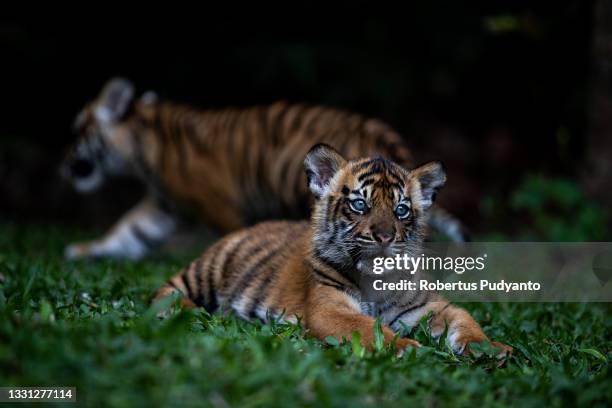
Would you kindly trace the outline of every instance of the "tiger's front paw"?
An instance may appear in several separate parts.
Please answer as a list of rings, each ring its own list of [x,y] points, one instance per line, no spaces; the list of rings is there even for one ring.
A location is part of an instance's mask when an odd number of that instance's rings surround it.
[[[499,342],[497,342],[493,341],[489,344],[496,349],[498,358],[499,357],[508,357],[512,355],[513,351],[513,347],[509,346]]]
[[[65,248],[64,253],[65,258],[69,260],[73,260],[87,257],[91,256],[91,244],[87,242],[81,242],[75,243],[69,245]]]
[[[68,245],[65,249],[64,254],[65,258],[69,260],[88,258],[94,259],[107,258],[137,260],[143,257],[146,253],[141,246],[130,246],[117,240],[105,241],[107,240],[94,240],[86,242],[79,242]]]
[[[417,349],[417,348],[421,347],[421,344],[417,341],[412,339],[404,338],[399,338],[396,342],[396,348],[398,351],[397,355],[400,357],[407,351],[411,348]]]
[[[499,342],[492,341],[488,344],[495,350],[495,355],[499,358],[504,358],[508,357],[514,352],[512,347]],[[474,343],[478,344],[487,340],[479,339],[480,340],[475,340],[464,342],[462,349],[458,354],[467,355],[474,354],[469,345]]]

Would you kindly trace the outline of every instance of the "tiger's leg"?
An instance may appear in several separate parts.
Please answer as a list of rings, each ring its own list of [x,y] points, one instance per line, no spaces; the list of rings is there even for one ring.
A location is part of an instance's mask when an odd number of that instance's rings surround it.
[[[176,227],[176,221],[174,217],[161,209],[151,198],[147,197],[128,212],[101,238],[87,242],[74,243],[66,247],[65,256],[69,259],[74,259],[88,257],[111,257],[116,258],[139,259],[148,254],[153,248],[167,239],[174,231]]]
[[[416,307],[409,308],[400,313],[390,324],[395,330],[399,331],[401,327],[400,321],[410,328],[416,325],[421,318],[431,313],[431,317],[429,321],[429,326],[431,334],[434,338],[439,339],[447,327],[447,333],[446,340],[456,354],[467,354],[470,352],[469,347],[469,343],[478,343],[489,340],[480,326],[467,311],[439,297],[433,301],[426,302]],[[512,353],[513,348],[498,342],[490,342],[494,347],[500,350],[499,355],[508,355]]]
[[[360,313],[359,305],[347,295],[335,289],[320,285],[310,294],[305,315],[305,325],[310,334],[322,340],[329,336],[337,337],[341,342],[343,337],[350,340],[354,331],[360,332],[362,346],[371,351],[374,338],[375,319]],[[405,338],[396,338],[395,348],[402,351],[411,346],[415,348],[421,346],[417,341]],[[391,344],[396,334],[386,325],[381,325],[385,345]]]

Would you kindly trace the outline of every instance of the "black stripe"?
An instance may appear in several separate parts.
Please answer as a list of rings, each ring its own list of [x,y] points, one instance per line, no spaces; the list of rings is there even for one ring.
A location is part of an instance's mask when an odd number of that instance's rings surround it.
[[[245,308],[247,311],[247,315],[252,318],[256,317],[256,311],[265,300],[269,292],[271,283],[275,279],[278,269],[271,269],[268,273],[260,283],[258,287],[254,291],[256,297],[250,305]]]
[[[210,261],[208,268],[207,285],[207,292],[205,297],[206,301],[205,309],[211,313],[217,309],[218,305],[216,299],[216,290],[214,281],[214,277],[215,269],[217,266],[218,260],[223,251],[223,246],[219,244],[219,247],[215,253]],[[223,265],[219,266],[222,274],[222,269]]]
[[[382,170],[378,169],[374,169],[361,174],[358,178],[358,181],[361,182],[365,179],[373,175],[379,174],[382,173]]]
[[[339,210],[342,204],[344,200],[345,203],[346,199],[342,200],[343,199],[338,199],[335,204],[333,210],[333,218],[336,219],[337,219]]]
[[[327,286],[332,287],[340,291],[342,291],[344,292],[346,288],[344,287],[329,283],[322,281],[318,281],[319,284]]]
[[[193,290],[189,284],[189,282],[187,278],[187,273],[188,275],[190,268],[191,270],[191,266],[181,274],[181,279],[183,284],[187,289],[187,294],[189,299],[193,299]]]
[[[315,274],[315,278],[320,278],[325,279],[331,282],[340,287],[345,287],[346,285],[345,283],[341,282],[334,278],[328,275],[320,270],[316,268],[312,265],[310,265],[314,274]],[[318,281],[322,283],[319,279],[315,279]]]
[[[309,136],[313,135],[314,128],[319,122],[322,116],[326,114],[327,110],[323,108],[319,108],[315,107],[316,108],[311,108],[307,111],[306,115],[310,114],[311,112],[315,111],[315,112],[308,122],[304,123],[305,129],[304,135],[305,135],[307,141],[311,140]],[[316,136],[315,139],[319,139]]]
[[[346,208],[342,208],[341,212],[349,221],[353,221],[353,215],[352,211],[351,211]]]
[[[289,104],[285,104],[282,108],[280,112],[278,112],[270,131],[270,138],[272,145],[276,145],[281,139],[281,135],[279,129],[281,124],[284,120],[287,112],[291,107]]]
[[[285,117],[290,112],[294,114],[293,121],[289,124],[287,138],[291,139],[295,139],[298,137],[295,133],[302,121],[302,107],[298,106],[291,106],[292,109],[285,112]],[[291,181],[292,179],[290,176],[290,168],[295,162],[294,157],[290,160],[286,160],[282,165],[280,170],[281,174],[285,175],[285,181]],[[297,174],[293,174],[293,180],[298,180],[303,170],[303,166],[297,166],[296,168]],[[292,186],[299,184],[294,182],[292,183],[290,182],[289,185]],[[284,121],[287,122],[287,116]],[[284,123],[285,125],[288,123]]]
[[[194,267],[195,278],[197,285],[197,295],[195,299],[194,298],[194,303],[199,306],[204,306],[205,300],[203,289],[205,289],[202,284],[202,264],[203,262],[201,257],[196,260]]]
[[[197,125],[196,112],[190,111],[188,116],[185,120],[183,124],[185,135],[188,141],[190,146],[194,149],[197,155],[201,155],[206,152],[206,147],[204,143],[201,139],[202,135],[199,134]],[[208,117],[200,114],[200,120],[203,120]]]
[[[293,190],[293,194],[290,199],[289,207],[290,211],[290,215],[292,219],[302,219],[308,214],[310,209],[308,205],[304,205],[308,201],[298,201],[301,189],[304,171],[303,165],[297,161],[292,162],[292,168],[287,168],[287,174],[286,183],[288,183],[287,190]]]
[[[319,249],[315,247],[313,255],[321,262],[330,268],[336,271],[353,285],[358,288],[359,286],[354,280],[348,273],[347,267],[344,266],[330,259],[323,257]]]
[[[226,280],[224,278],[223,273],[228,262],[228,258],[234,255],[239,249],[240,245],[246,237],[243,237],[228,256],[222,265],[217,265],[220,257],[223,252],[224,246],[220,245],[213,257],[208,267],[207,286],[206,302],[205,309],[212,314],[218,307],[217,296],[217,289],[214,282],[214,276],[217,266],[221,274],[222,285]]]
[[[244,249],[248,253],[241,260],[244,264],[248,264],[252,258],[256,256],[266,248],[267,242],[266,242],[256,244],[251,247]],[[225,260],[223,265],[221,265],[221,268],[227,271],[231,265],[238,252],[240,251],[242,243],[251,237],[246,234],[236,245],[231,253],[229,253]],[[227,288],[230,282],[233,275],[228,278],[227,276],[222,276],[224,279],[223,285],[223,289]]]
[[[447,308],[452,304],[450,302],[448,303],[437,313],[439,315],[440,314]]]
[[[205,308],[209,313],[213,313],[218,307],[217,297],[214,282],[214,267],[216,262],[214,263],[212,262],[217,260],[218,252],[211,262],[209,266],[208,274],[207,279],[207,288],[205,299],[206,303]]]
[[[159,243],[159,241],[152,238],[148,237],[145,231],[137,224],[132,224],[130,227],[131,232],[138,241],[143,244],[148,251],[156,247]]]
[[[359,170],[363,170],[367,168],[376,162],[378,160],[375,158],[373,159],[368,160],[365,162],[360,164],[357,168]]]
[[[338,233],[338,228],[336,228],[336,224],[333,220],[338,218],[338,211],[341,203],[339,199],[334,206],[333,210],[330,211],[328,207],[328,213],[327,230],[332,233],[327,239],[327,244],[329,245],[333,244],[337,237]]]
[[[400,191],[400,193],[403,189],[401,185],[397,183],[389,182],[387,179],[385,183],[384,182],[383,187],[386,191],[387,190],[395,189]],[[388,191],[388,195],[392,197],[393,196],[392,191]]]
[[[403,188],[406,186],[400,176],[393,172],[389,169],[387,169],[387,171],[386,175],[393,179],[394,179],[395,183],[398,184]]]
[[[388,325],[390,328],[399,319],[407,313],[422,307],[428,303],[429,302],[425,301],[417,305],[411,306],[408,308],[404,310],[395,317]]]
[[[304,117],[304,112],[308,109],[301,105],[295,105],[293,106],[295,114],[294,115],[293,120],[289,126],[289,128],[290,136],[294,137],[294,133],[302,128],[302,124]]]
[[[242,147],[242,161],[238,167],[242,169],[242,173],[239,177],[243,193],[245,196],[241,202],[250,202],[250,205],[244,204],[246,209],[244,219],[249,223],[255,223],[269,216],[267,208],[270,200],[267,200],[264,187],[265,163],[262,156],[263,152],[253,142],[258,139],[257,117],[251,118],[255,113],[251,110],[244,110],[236,114],[234,121],[239,125],[233,129],[237,133],[230,138],[237,138],[239,132],[243,140]]]
[[[334,198],[332,195],[329,195],[327,199],[327,210],[326,225],[328,225],[332,223],[332,212],[330,211]]]
[[[402,177],[396,172],[394,168],[390,167],[389,167],[385,170],[387,170],[387,174],[401,181]]]
[[[327,225],[332,235],[327,240],[328,244],[332,244],[337,237],[338,229],[336,224],[333,220],[338,220],[338,214],[340,207],[342,203],[340,199],[336,201],[336,202],[332,211],[329,212],[328,221]]]
[[[235,286],[229,298],[228,303],[231,306],[238,296],[242,294],[260,270],[262,268],[274,257],[278,254],[278,250],[282,247],[280,246],[273,249],[248,270],[241,278],[239,283]],[[281,244],[284,245],[284,242]]]

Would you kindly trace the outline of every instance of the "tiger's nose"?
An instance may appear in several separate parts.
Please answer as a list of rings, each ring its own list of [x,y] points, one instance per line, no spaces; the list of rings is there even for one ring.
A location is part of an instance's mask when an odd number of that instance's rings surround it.
[[[373,239],[383,246],[387,246],[394,241],[394,232],[377,231],[373,231],[372,234]]]
[[[74,159],[69,165],[70,173],[74,176],[82,178],[91,175],[94,169],[93,163],[91,161],[82,159]]]

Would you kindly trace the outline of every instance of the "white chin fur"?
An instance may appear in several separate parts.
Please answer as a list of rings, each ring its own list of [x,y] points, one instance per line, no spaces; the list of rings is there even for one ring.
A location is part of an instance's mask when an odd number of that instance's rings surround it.
[[[79,178],[73,180],[73,184],[75,188],[78,192],[84,193],[91,192],[97,189],[102,183],[103,177],[100,171],[95,171],[92,175],[86,178]]]

